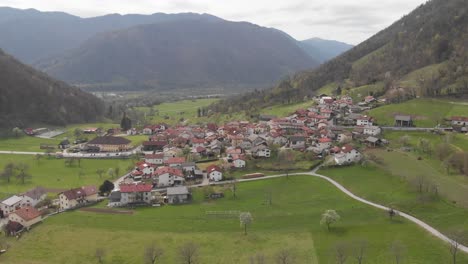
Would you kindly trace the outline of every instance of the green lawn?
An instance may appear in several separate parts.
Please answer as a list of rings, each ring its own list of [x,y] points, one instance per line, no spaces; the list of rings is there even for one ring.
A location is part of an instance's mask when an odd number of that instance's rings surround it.
[[[102,159],[98,160],[94,159],[82,159],[80,163],[80,168],[77,163],[70,167],[65,166],[64,159],[48,158],[45,157],[37,162],[32,155],[0,155],[0,170],[3,170],[5,164],[12,162],[16,163],[23,162],[29,165],[29,172],[33,177],[24,184],[20,184],[19,180],[13,178],[8,185],[3,178],[0,182],[0,196],[21,192],[32,188],[36,186],[41,186],[54,189],[66,189],[88,185],[100,185],[104,180],[110,178],[107,174],[107,169],[119,167],[122,176],[129,165],[133,164],[132,160]],[[96,172],[97,169],[105,169],[104,175],[100,179]],[[84,175],[79,176],[81,170]]]
[[[185,100],[160,104],[153,107],[137,107],[136,109],[143,112],[147,113],[147,121],[151,123],[158,123],[162,122],[166,123],[170,125],[178,124],[181,119],[189,121],[186,122],[193,124],[202,121],[206,121],[205,118],[198,118],[198,109],[202,107],[206,107],[219,100],[220,99],[197,99],[195,100]]]
[[[351,96],[354,102],[358,102],[363,100],[366,96],[379,92],[382,92],[384,89],[384,85],[381,81],[379,83],[367,85],[362,86],[349,89],[349,90],[345,89],[344,88],[342,93]]]
[[[394,116],[397,114],[413,115],[414,125],[418,127],[433,127],[440,123],[443,124],[443,119],[458,115],[468,115],[468,104],[461,102],[454,102],[446,100],[434,99],[415,99],[400,103],[387,105],[370,110],[368,114],[376,119],[379,125],[394,125]]]
[[[290,249],[296,259],[296,263],[335,263],[334,245],[339,242],[345,243],[350,247],[356,239],[363,239],[369,242],[365,255],[366,263],[390,264],[394,261],[388,249],[391,242],[397,240],[406,246],[405,263],[420,264],[435,264],[446,263],[451,259],[446,245],[413,224],[401,219],[390,221],[384,212],[370,207],[350,199],[323,180],[307,176],[296,176],[288,179],[284,178],[238,184],[236,199],[228,191],[225,198],[216,201],[206,202],[201,199],[201,192],[196,192],[194,204],[182,206],[167,206],[160,208],[140,208],[132,215],[112,215],[75,211],[62,214],[49,218],[26,234],[18,242],[14,239],[8,240],[12,245],[8,253],[0,257],[2,263],[97,263],[94,253],[98,246],[106,251],[105,263],[142,263],[143,253],[146,246],[154,241],[164,249],[165,253],[160,263],[177,263],[177,248],[189,240],[199,244],[199,263],[248,263],[251,256],[260,253],[266,256],[266,263],[275,263],[274,255],[281,249]],[[227,210],[250,211],[254,219],[247,236],[243,235],[237,218],[214,218],[206,215],[205,211],[229,211]],[[332,226],[331,233],[319,224],[321,214],[327,209],[335,209],[342,217],[340,222]],[[272,193],[272,205],[265,205],[265,193]],[[468,256],[460,255],[460,261],[468,261]]]
[[[56,148],[62,139],[62,137],[55,139],[44,139],[35,137],[27,136],[19,136],[21,137],[16,137],[0,138],[0,150],[11,151],[17,151],[40,152],[45,152],[45,149],[40,149],[41,144],[54,145]]]
[[[430,199],[422,199],[416,187],[408,182],[404,175],[399,175],[393,174],[383,169],[371,166],[365,167],[357,165],[352,167],[331,169],[323,169],[318,172],[330,177],[338,181],[355,194],[369,200],[385,205],[390,206],[411,214],[432,225],[441,232],[446,232],[461,228],[468,231],[468,210],[460,207],[448,200],[441,197]],[[410,170],[405,167],[406,163],[400,167]]]
[[[314,105],[316,103],[313,101],[308,101],[306,102],[297,103],[291,104],[286,104],[276,105],[262,109],[261,112],[263,114],[274,115],[280,117],[284,117],[289,115],[295,112],[296,110],[301,109],[306,109]]]

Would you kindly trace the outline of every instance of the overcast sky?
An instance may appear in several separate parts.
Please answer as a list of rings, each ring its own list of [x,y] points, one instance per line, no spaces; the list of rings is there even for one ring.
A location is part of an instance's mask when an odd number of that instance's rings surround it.
[[[83,17],[98,16],[111,13],[126,14],[130,13],[149,14],[158,12],[171,13],[187,12],[208,13],[231,21],[248,21],[263,26],[277,28],[286,32],[299,40],[315,37],[338,40],[353,44],[357,44],[383,29],[427,0],[0,0],[0,6],[7,6],[19,8],[33,8],[43,11],[61,11]]]

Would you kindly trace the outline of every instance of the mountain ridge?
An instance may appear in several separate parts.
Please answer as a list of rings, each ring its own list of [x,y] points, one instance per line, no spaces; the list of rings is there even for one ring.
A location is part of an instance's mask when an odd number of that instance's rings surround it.
[[[103,110],[103,102],[92,95],[70,86],[60,81],[51,78],[45,74],[36,70],[29,66],[23,64],[0,49],[0,83],[3,83],[0,87],[0,128],[17,127],[24,127],[33,124],[65,125],[71,123],[93,122],[98,120],[102,116]]]

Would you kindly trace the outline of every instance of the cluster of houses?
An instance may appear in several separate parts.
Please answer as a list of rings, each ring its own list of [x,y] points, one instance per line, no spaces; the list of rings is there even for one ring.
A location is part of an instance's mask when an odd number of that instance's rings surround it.
[[[13,235],[20,231],[24,229],[29,229],[33,225],[43,220],[43,213],[35,208],[39,203],[45,199],[47,195],[46,190],[40,187],[37,187],[22,194],[14,195],[7,198],[0,202],[0,217],[4,219],[8,222],[5,227],[6,232]]]
[[[11,196],[0,202],[0,218],[6,223],[5,230],[9,235],[15,235],[25,229],[30,229],[33,225],[42,221],[45,217],[45,209],[50,205],[40,204],[47,198],[47,191],[41,187],[37,187],[24,193]],[[89,203],[97,201],[98,197],[97,187],[93,186],[86,186],[84,187],[76,188],[59,193],[56,203],[60,211],[74,208],[85,205]]]

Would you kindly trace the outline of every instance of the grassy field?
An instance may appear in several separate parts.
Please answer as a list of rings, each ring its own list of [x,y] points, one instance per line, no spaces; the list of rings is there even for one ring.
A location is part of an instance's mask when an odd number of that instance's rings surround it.
[[[358,102],[361,101],[367,96],[377,92],[382,92],[384,89],[384,85],[381,81],[379,83],[367,85],[362,86],[349,89],[350,90],[344,89],[342,93],[351,96],[354,102]]]
[[[370,166],[367,167],[357,166],[352,167],[320,170],[319,173],[329,176],[342,184],[352,192],[366,199],[399,209],[415,216],[432,225],[441,231],[446,233],[460,228],[468,231],[468,210],[458,206],[452,202],[440,196],[422,200],[421,196],[414,185],[410,184],[407,179],[402,175],[393,174],[381,168]],[[407,165],[406,163],[399,167],[403,167]],[[412,170],[411,167],[406,170]]]
[[[335,246],[337,242],[344,243],[350,247],[349,259],[351,259],[351,246],[356,239],[363,239],[369,242],[365,255],[366,263],[395,263],[388,247],[395,240],[401,241],[405,248],[404,258],[406,263],[419,264],[433,264],[447,263],[450,258],[448,247],[416,226],[401,219],[391,221],[384,212],[374,209],[350,199],[323,180],[307,176],[298,176],[288,179],[284,178],[238,184],[236,199],[228,191],[225,198],[215,201],[202,201],[200,190],[196,192],[194,202],[190,205],[137,209],[133,215],[123,215],[99,214],[79,211],[69,212],[49,218],[18,240],[8,240],[13,245],[7,254],[0,256],[1,263],[97,263],[94,253],[96,248],[102,248],[106,252],[105,263],[142,263],[144,248],[154,241],[164,249],[165,253],[160,263],[178,263],[178,247],[189,240],[199,245],[199,263],[249,263],[249,258],[256,254],[265,254],[267,263],[274,263],[277,252],[282,249],[290,250],[297,263],[335,263]],[[254,219],[247,235],[243,235],[238,218],[214,218],[206,215],[205,211],[229,211],[227,210],[250,211]],[[321,215],[325,209],[335,209],[343,218],[328,232],[325,227],[319,225]],[[265,204],[266,192],[271,193],[272,205]],[[468,261],[468,257],[460,254],[460,261]]]
[[[0,138],[0,150],[11,151],[17,151],[40,152],[45,152],[45,149],[40,149],[40,145],[43,144],[52,145],[56,147],[60,142],[63,138],[45,139],[28,136],[20,136],[17,137]]]
[[[450,118],[451,116],[464,115],[464,116],[468,115],[468,104],[463,102],[454,102],[446,100],[432,99],[415,99],[398,104],[393,104],[387,105],[370,110],[368,114],[376,119],[379,125],[394,125],[394,116],[397,114],[413,115],[414,125],[420,127],[433,127],[440,123],[442,124],[444,118]]]
[[[147,113],[147,121],[151,123],[159,123],[163,122],[171,125],[178,124],[182,118],[182,120],[187,120],[187,123],[193,124],[198,122],[205,121],[206,118],[198,118],[198,109],[202,107],[206,107],[219,100],[220,99],[197,99],[195,100],[185,100],[160,104],[153,107],[137,107],[136,109],[143,112]]]
[[[109,178],[106,171],[110,168],[118,168],[123,176],[129,165],[133,164],[133,161],[129,160],[103,159],[99,160],[87,159],[80,160],[80,167],[76,163],[71,167],[65,166],[64,159],[58,159],[54,158],[48,159],[44,157],[37,162],[32,155],[0,155],[0,169],[2,171],[6,163],[12,162],[17,163],[22,162],[29,165],[29,172],[33,177],[22,185],[18,179],[12,178],[9,185],[2,179],[0,185],[0,196],[21,192],[32,188],[36,186],[41,186],[46,188],[59,189],[67,189],[75,187],[79,187],[85,185],[100,185],[104,180]],[[105,169],[104,175],[100,178],[95,171],[98,169]],[[80,171],[82,174],[80,177]]]
[[[261,112],[261,114],[275,115],[279,117],[284,117],[289,115],[293,113],[298,109],[306,109],[314,105],[316,103],[313,101],[309,101],[305,102],[292,104],[285,104],[277,105],[263,109]]]

